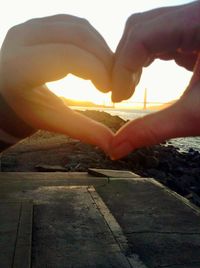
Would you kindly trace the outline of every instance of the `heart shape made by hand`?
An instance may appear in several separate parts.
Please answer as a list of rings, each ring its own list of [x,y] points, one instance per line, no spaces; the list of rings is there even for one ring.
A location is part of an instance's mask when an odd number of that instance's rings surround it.
[[[52,81],[60,79],[71,73],[82,78],[91,80],[97,88],[104,92],[111,90],[114,102],[129,98],[132,95],[141,75],[142,67],[151,63],[154,58],[173,58],[172,55],[160,54],[159,49],[168,51],[166,46],[172,43],[175,48],[177,62],[179,63],[181,54],[181,65],[186,64],[187,69],[192,67],[197,55],[191,51],[192,61],[186,61],[186,57],[180,48],[176,46],[176,38],[172,39],[175,26],[180,28],[180,33],[183,29],[181,19],[173,21],[170,30],[168,24],[169,18],[173,17],[174,13],[180,14],[183,9],[175,7],[152,11],[129,18],[122,38],[114,55],[103,38],[86,20],[69,15],[57,15],[44,18],[34,19],[11,28],[8,33],[1,48],[0,67],[0,92],[10,106],[27,124],[36,129],[44,129],[65,134],[85,142],[97,145],[114,159],[120,158],[137,148],[161,142],[168,138],[193,135],[200,135],[200,129],[199,125],[200,117],[199,109],[200,105],[199,82],[192,83],[187,91],[180,100],[170,107],[162,111],[147,116],[128,123],[115,134],[105,126],[90,119],[70,109],[56,96],[47,88],[46,83]],[[197,12],[198,1],[184,6],[193,17]],[[162,25],[162,31],[154,31],[158,27],[152,27],[152,23],[158,25]],[[168,42],[162,42],[162,33],[166,34]],[[199,60],[196,65],[195,73],[199,73]],[[159,16],[162,12],[167,16]],[[150,33],[155,36],[152,40]],[[135,28],[135,24],[142,26]],[[146,48],[151,47],[152,51]]]

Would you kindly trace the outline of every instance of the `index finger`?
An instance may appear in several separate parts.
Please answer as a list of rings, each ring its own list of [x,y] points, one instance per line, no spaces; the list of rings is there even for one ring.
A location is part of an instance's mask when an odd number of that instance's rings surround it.
[[[113,54],[103,37],[90,24],[87,20],[72,16],[68,15],[58,15],[45,18],[34,19],[27,22],[16,27],[12,31],[12,38],[14,37],[18,41],[20,45],[26,46],[30,46],[48,44],[72,44],[92,54],[96,57],[102,62],[109,73],[111,72],[112,65],[113,59]],[[108,91],[109,89],[105,90]]]
[[[163,25],[163,16],[164,16],[171,12],[175,12],[179,7],[169,7],[161,8],[145,12],[132,15],[128,20],[122,37],[115,54],[115,62],[112,75],[112,99],[118,101],[129,98],[133,93],[135,88],[139,82],[143,66],[145,66],[151,62],[152,62],[156,52],[161,50],[159,46],[165,45],[168,50],[171,40],[169,35],[169,42],[164,43],[166,39],[166,28],[168,28],[168,19],[167,21],[167,25]],[[126,79],[122,77],[122,74],[125,74],[127,78]],[[132,77],[132,73],[134,73],[134,80]]]
[[[174,18],[173,14],[184,6],[174,6],[172,7],[167,7],[159,8],[141,13],[133,14],[127,21],[126,26],[124,32],[117,49],[116,54],[116,62],[120,61],[125,62],[129,60],[132,62],[125,67],[133,71],[136,71],[144,66],[144,62],[146,62],[151,55],[151,52],[156,53],[160,52],[160,49],[165,49],[172,45],[165,43],[167,37],[169,38],[173,36],[166,36],[167,33],[172,34],[173,30],[175,31],[174,27],[176,26],[177,17]],[[173,43],[176,42],[173,40],[169,40]],[[144,51],[147,56],[143,55]],[[150,46],[150,49],[147,48]],[[164,48],[160,47],[164,46]]]

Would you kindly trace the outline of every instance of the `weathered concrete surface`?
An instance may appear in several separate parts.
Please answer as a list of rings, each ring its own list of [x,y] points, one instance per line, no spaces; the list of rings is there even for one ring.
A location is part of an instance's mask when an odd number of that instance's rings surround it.
[[[117,180],[113,180],[105,186],[96,187],[97,191],[103,199],[121,226],[133,252],[137,253],[149,268],[163,267],[182,267],[186,268],[200,267],[200,216],[196,214],[189,206],[185,205],[181,199],[178,199],[164,188],[158,186],[147,179],[135,179],[131,181]]]
[[[108,178],[105,178],[90,176],[86,173],[78,172],[67,172],[69,173],[58,172],[54,173],[50,172],[39,172],[35,173],[31,172],[0,172],[0,199],[5,198],[9,198],[17,195],[19,196],[24,193],[31,191],[29,190],[37,189],[42,186],[58,186],[63,185],[61,186],[80,185],[100,185],[108,183]]]
[[[93,178],[87,174],[43,173],[0,173],[0,199],[22,200],[32,199],[34,204],[32,268],[49,267],[61,268],[70,267],[118,267],[138,267],[159,268],[163,267],[178,268],[200,268],[200,211],[187,205],[185,201],[150,179],[136,178],[119,178],[115,179],[109,178]],[[103,210],[98,207],[99,202],[89,190],[93,184],[102,201],[105,205]],[[14,242],[13,238],[6,234],[6,230],[2,228],[3,238]],[[118,239],[118,230],[121,226],[125,239]],[[15,207],[11,216],[17,218],[19,207]],[[7,222],[12,222],[12,218],[6,218],[2,226],[7,226]],[[7,208],[3,208],[0,217],[0,227],[2,218]],[[113,215],[118,223],[113,225],[112,221]],[[9,250],[3,250],[8,254],[12,255]],[[143,261],[145,265],[138,261],[138,257]],[[5,244],[0,242],[1,249]],[[111,212],[111,216],[107,215]]]
[[[25,202],[20,201],[0,200],[0,267],[5,268],[13,267],[14,268],[29,268],[31,265],[31,250],[32,228],[32,203],[29,201]]]
[[[77,187],[59,187],[42,187],[37,191],[33,191],[32,196],[38,201],[34,211],[33,238],[32,267],[53,267],[57,268],[64,267],[103,267],[107,268],[111,267],[116,268],[120,267],[125,268],[131,267],[128,261],[121,251],[104,219],[95,205],[87,189],[87,186]]]

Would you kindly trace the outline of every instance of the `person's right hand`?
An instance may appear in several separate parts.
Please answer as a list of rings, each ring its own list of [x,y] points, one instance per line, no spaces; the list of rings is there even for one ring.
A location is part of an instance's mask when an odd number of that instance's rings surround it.
[[[191,81],[183,96],[173,105],[166,109],[129,122],[121,129],[116,134],[110,148],[110,154],[114,160],[125,156],[133,150],[143,146],[147,146],[159,143],[167,139],[178,137],[195,136],[200,136],[200,57],[197,59],[200,52],[200,0],[187,5],[158,9],[143,13],[131,16],[128,22],[123,36],[116,52],[113,74],[112,95],[113,101],[119,101],[129,98],[133,93],[136,85],[140,78],[141,71],[143,67],[149,65],[155,58],[168,59],[174,59],[180,65],[190,70],[195,70]],[[132,81],[132,74],[136,76],[137,81]],[[166,74],[166,79],[172,79],[167,73]],[[154,78],[159,80],[159,71],[158,78]]]
[[[192,72],[200,47],[200,1],[196,1],[186,5],[170,7],[160,8],[141,13],[133,14],[127,21],[125,29],[116,51],[112,77],[112,101],[117,102],[130,98],[134,92],[136,86],[140,79],[142,69],[152,63],[154,59],[173,60],[179,65],[184,67]],[[166,79],[172,79],[166,75]],[[154,79],[159,79],[159,72],[158,77]]]
[[[95,144],[107,151],[113,134],[108,128],[80,114],[73,111],[66,107],[60,99],[50,92],[44,83],[60,79],[71,73],[85,79],[90,79],[98,89],[105,92],[110,90],[110,75],[112,64],[113,54],[102,37],[85,19],[79,18],[69,15],[58,15],[50,17],[35,19],[25,22],[10,29],[1,48],[0,61],[0,93],[15,112],[21,118],[29,125],[36,129],[42,129],[62,133],[85,142]]]

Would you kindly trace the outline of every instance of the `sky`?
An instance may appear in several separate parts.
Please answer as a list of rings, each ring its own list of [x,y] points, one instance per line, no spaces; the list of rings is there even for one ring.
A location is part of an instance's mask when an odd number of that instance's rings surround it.
[[[41,17],[57,14],[64,13],[86,18],[102,35],[114,53],[121,36],[127,19],[131,14],[163,6],[178,5],[191,2],[191,0],[140,0],[136,1],[132,0],[103,0],[99,1],[93,0],[28,0],[4,0],[1,5],[0,14],[0,44],[2,43],[9,28],[32,18]],[[150,67],[144,69],[142,77],[134,95],[123,105],[128,105],[128,102],[139,102],[143,100],[144,90],[147,87],[147,100],[150,102],[167,102],[180,97],[190,80],[191,73],[173,63],[172,61],[168,62],[155,61]],[[91,82],[87,81],[68,75],[65,79],[48,84],[49,88],[56,94],[65,96],[67,98],[82,100],[87,100],[102,104],[110,104],[110,94],[104,94],[95,89]]]

